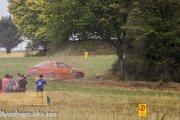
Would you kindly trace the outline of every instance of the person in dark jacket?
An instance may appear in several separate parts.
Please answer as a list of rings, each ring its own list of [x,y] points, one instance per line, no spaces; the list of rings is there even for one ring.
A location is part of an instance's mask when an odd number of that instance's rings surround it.
[[[21,79],[19,81],[19,92],[25,92],[27,88],[28,83],[25,76],[23,75],[21,75]]]

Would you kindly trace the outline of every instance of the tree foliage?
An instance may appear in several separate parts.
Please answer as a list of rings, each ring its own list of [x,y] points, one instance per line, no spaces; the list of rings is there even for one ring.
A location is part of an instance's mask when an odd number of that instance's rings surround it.
[[[43,0],[9,0],[9,12],[11,13],[13,21],[17,26],[19,31],[21,32],[23,36],[31,40],[32,40],[33,44],[37,44],[34,46],[41,45],[44,49],[46,53],[47,45],[47,40],[45,36],[46,31],[46,27],[45,24],[47,19],[45,13],[44,14],[45,5],[45,1]]]
[[[2,17],[0,21],[0,47],[1,47],[6,49],[6,53],[10,53],[12,49],[13,48],[17,46],[18,44],[22,42],[21,36],[17,30],[17,28],[13,22],[12,21],[10,16],[6,16],[8,17]]]
[[[83,0],[13,0],[9,0],[9,9],[14,21],[18,27],[18,30],[26,37],[32,40],[35,45],[39,44],[46,49],[56,48],[60,46],[61,42],[76,37],[80,40],[89,40],[93,39],[97,40],[101,40],[113,45],[117,52],[118,59],[115,65],[115,72],[120,79],[124,79],[124,60],[125,62],[125,71],[126,75],[134,79],[157,80],[172,80],[177,81],[180,79],[176,71],[180,72],[180,41],[179,37],[180,33],[179,29],[180,20],[179,16],[180,10],[180,4],[179,0]],[[49,48],[47,46],[48,43]]]
[[[124,79],[123,56],[123,43],[125,39],[126,34],[126,30],[123,29],[123,27],[127,22],[127,18],[131,7],[132,1],[130,0],[90,0],[86,1],[78,0],[65,0],[67,1],[62,0],[58,1],[50,0],[48,4],[49,8],[47,9],[50,19],[48,28],[51,30],[50,35],[55,41],[60,40],[66,40],[71,36],[75,34],[76,35],[83,40],[84,39],[96,38],[96,39],[105,41],[113,45],[117,51],[118,59],[119,72],[117,72],[120,78],[120,79]]]
[[[128,50],[127,61],[129,62],[127,65],[126,70],[131,77],[135,77],[137,79],[155,80],[153,81],[161,80],[165,80],[163,81],[172,80],[179,81],[180,79],[178,73],[180,70],[180,54],[178,54],[180,51],[179,25],[179,17],[180,10],[179,12],[180,5],[177,0],[139,0],[136,4],[136,10],[139,10],[140,14],[134,13],[134,18],[138,18],[133,26],[138,26],[138,29],[136,29],[136,37],[129,43],[127,43],[131,46]],[[142,31],[140,23],[144,26],[144,31]],[[141,34],[137,34],[137,31],[141,31]],[[131,34],[135,31],[131,30]],[[144,4],[144,2],[147,3],[148,4]]]

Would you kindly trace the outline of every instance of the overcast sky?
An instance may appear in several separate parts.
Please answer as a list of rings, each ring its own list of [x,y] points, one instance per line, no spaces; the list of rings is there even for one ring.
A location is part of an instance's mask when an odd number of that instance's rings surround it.
[[[7,9],[8,5],[8,2],[7,1],[9,0],[0,0],[0,17],[9,15],[8,8]]]
[[[0,19],[2,16],[6,16],[9,15],[8,8],[8,0],[0,0]],[[24,42],[20,44],[15,48],[12,50],[24,50],[27,43],[28,42]],[[1,48],[0,48],[0,50],[6,50]]]

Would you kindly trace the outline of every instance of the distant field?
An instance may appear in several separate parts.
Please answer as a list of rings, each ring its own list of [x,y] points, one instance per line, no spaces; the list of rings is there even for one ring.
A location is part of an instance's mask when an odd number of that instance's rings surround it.
[[[149,89],[145,87],[139,88],[133,88],[120,86],[116,86],[104,84],[94,80],[93,83],[89,82],[88,77],[95,74],[101,74],[109,70],[114,62],[117,56],[110,55],[108,56],[92,56],[88,59],[84,59],[83,56],[55,56],[39,57],[5,58],[0,58],[0,75],[2,78],[5,73],[13,74],[15,76],[19,72],[26,74],[27,68],[41,61],[54,60],[58,60],[66,63],[74,67],[82,68],[88,76],[84,79],[80,80],[53,80],[49,81],[45,88],[45,90],[52,100],[52,105],[49,107],[27,106],[7,106],[3,107],[1,106],[0,110],[12,111],[16,110],[30,112],[30,111],[35,112],[38,110],[42,112],[54,111],[58,111],[58,116],[54,118],[41,117],[23,118],[19,118],[15,117],[11,118],[7,118],[7,120],[17,120],[21,119],[25,120],[140,120],[144,119],[151,120],[179,120],[180,116],[180,93],[179,89],[175,90],[168,89],[164,90],[157,90]],[[147,117],[143,118],[138,116],[138,103],[147,103]],[[28,78],[28,91],[35,91],[35,82],[34,78]],[[4,118],[0,116],[0,120],[4,120]],[[179,83],[176,85],[180,87]]]
[[[24,52],[13,52],[9,54],[7,54],[4,52],[0,52],[0,58],[6,58],[19,57],[24,57],[25,56]]]

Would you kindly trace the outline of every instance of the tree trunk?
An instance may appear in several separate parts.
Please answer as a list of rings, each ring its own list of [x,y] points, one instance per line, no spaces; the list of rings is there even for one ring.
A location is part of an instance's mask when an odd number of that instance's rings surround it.
[[[48,50],[48,47],[46,42],[44,40],[42,43],[42,48],[43,48],[41,52],[41,55],[44,56],[45,56]]]
[[[116,48],[117,50],[118,61],[117,66],[118,64],[118,69],[116,73],[116,74],[119,78],[119,80],[124,80],[125,79],[124,70],[124,65],[123,52],[123,45],[121,44],[117,46],[120,46]]]
[[[6,54],[10,54],[11,53],[11,49],[7,48],[6,49]]]
[[[121,32],[118,27],[117,29],[116,27],[117,35],[117,39],[116,41],[112,41],[110,37],[109,39],[109,36],[103,36],[103,34],[101,34],[102,37],[104,41],[112,45],[113,45],[116,50],[116,55],[117,53],[118,59],[117,64],[118,68],[116,72],[116,76],[120,79],[118,80],[125,80],[124,67],[124,63],[123,52],[124,54],[123,47],[123,42],[125,37],[125,33]]]
[[[47,46],[45,44],[43,47],[43,54],[46,55],[47,51]]]

